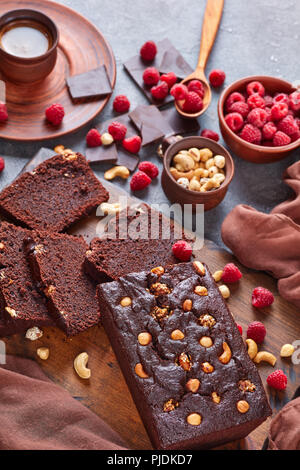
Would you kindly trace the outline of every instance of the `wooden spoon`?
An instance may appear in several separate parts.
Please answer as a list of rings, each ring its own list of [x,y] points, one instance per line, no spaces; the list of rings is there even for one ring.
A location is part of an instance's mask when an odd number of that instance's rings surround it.
[[[185,78],[180,84],[184,84],[195,79],[201,81],[204,87],[205,93],[203,99],[203,107],[198,113],[187,113],[183,111],[175,101],[176,108],[179,114],[186,118],[197,118],[205,112],[211,101],[211,89],[204,72],[208,58],[214,43],[222,15],[224,0],[207,0],[207,3],[202,28],[201,42],[199,55],[198,64],[194,72]]]

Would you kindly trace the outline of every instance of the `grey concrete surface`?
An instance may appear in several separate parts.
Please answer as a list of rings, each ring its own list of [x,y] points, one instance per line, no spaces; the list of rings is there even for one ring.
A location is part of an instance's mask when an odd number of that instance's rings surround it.
[[[262,74],[280,77],[293,81],[300,78],[299,54],[300,22],[300,0],[225,0],[225,7],[219,33],[207,66],[207,73],[214,68],[223,68],[226,73],[226,84],[247,75]],[[60,0],[61,3],[73,8],[85,16],[97,26],[109,41],[115,54],[117,65],[117,81],[113,96],[103,113],[96,119],[94,123],[107,119],[111,116],[112,100],[116,94],[124,93],[130,98],[132,110],[136,105],[147,102],[123,69],[122,63],[137,52],[142,44],[149,39],[156,41],[167,36],[182,53],[191,66],[195,66],[197,61],[205,0],[92,0]],[[223,219],[234,206],[240,203],[247,203],[262,211],[269,211],[278,203],[285,199],[289,193],[287,187],[282,183],[281,176],[285,168],[299,159],[300,151],[298,150],[282,162],[269,165],[257,165],[246,162],[235,156],[236,174],[225,200],[217,208],[205,214],[205,235],[221,245],[220,229]],[[0,143],[0,154],[6,156],[6,169],[0,176],[0,188],[11,181],[30,157],[40,148],[41,144],[37,143],[24,144],[2,141]],[[80,131],[57,141],[47,141],[43,145],[52,148],[59,143],[85,153],[85,135],[92,123]],[[200,119],[201,127],[219,131],[217,112],[217,103],[220,92],[213,91],[213,100],[209,109]],[[152,203],[163,203],[167,201],[158,181],[139,194],[140,198]],[[141,153],[142,159],[151,160],[161,166],[161,160],[156,156],[155,147],[148,147]],[[130,182],[115,182],[127,190]],[[99,176],[103,176],[103,170],[96,170]]]

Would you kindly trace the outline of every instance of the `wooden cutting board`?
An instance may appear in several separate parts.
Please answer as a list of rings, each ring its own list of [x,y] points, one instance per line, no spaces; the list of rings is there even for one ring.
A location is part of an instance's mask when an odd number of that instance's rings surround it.
[[[151,449],[151,445],[122,375],[106,334],[101,326],[97,326],[75,337],[67,339],[63,333],[56,328],[45,328],[43,338],[34,342],[25,339],[23,335],[16,335],[6,340],[8,354],[18,355],[37,360],[45,372],[53,381],[70,392],[72,396],[98,415],[120,434],[131,449]],[[206,240],[203,248],[195,256],[209,265],[212,272],[223,267],[226,263],[234,261],[240,268],[243,273],[243,279],[235,285],[230,286],[231,296],[227,303],[235,319],[244,329],[244,338],[248,323],[254,320],[263,321],[267,330],[266,338],[261,349],[272,352],[278,359],[275,367],[283,370],[288,375],[288,386],[285,392],[276,392],[265,386],[274,415],[289,401],[300,382],[300,365],[292,365],[291,359],[281,359],[279,355],[281,346],[300,338],[300,311],[279,296],[275,280],[266,274],[248,269],[238,263],[231,254]],[[253,308],[251,304],[251,293],[255,286],[263,286],[271,290],[275,297],[275,302],[270,308],[259,310]],[[73,368],[73,360],[80,353],[85,351],[89,354],[89,366],[92,372],[91,380],[83,380],[78,377]],[[71,233],[83,234],[89,241],[95,234],[95,226],[101,220],[93,214],[72,228]],[[251,441],[257,449],[261,448],[267,434],[270,418],[250,434]],[[119,196],[129,196],[123,190],[105,181],[104,184],[110,192],[110,202],[116,201]],[[37,348],[43,346],[50,347],[50,358],[46,361],[40,360],[36,354]],[[259,364],[259,370],[264,384],[266,384],[266,378],[274,369],[269,364]],[[129,197],[129,203],[136,203],[137,199]],[[239,443],[236,447],[243,447],[243,443]]]

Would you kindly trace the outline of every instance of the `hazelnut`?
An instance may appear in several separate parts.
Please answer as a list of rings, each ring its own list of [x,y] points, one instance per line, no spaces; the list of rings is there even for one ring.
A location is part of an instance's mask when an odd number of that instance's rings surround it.
[[[150,333],[146,332],[141,332],[138,336],[138,343],[139,341],[140,345],[145,346],[149,344],[152,340],[152,335]]]
[[[208,175],[210,179],[211,178],[218,173],[218,169],[217,167],[213,165],[213,166],[210,167],[208,171]]]
[[[210,149],[206,148],[204,148],[200,150],[200,158],[201,162],[205,162],[209,159],[213,157],[213,153]]]
[[[225,179],[225,175],[218,172],[219,173],[214,174],[213,178],[216,183],[219,184],[223,183]]]
[[[194,289],[194,293],[200,296],[207,296],[208,294],[207,288],[203,286],[196,286]]]
[[[164,318],[168,318],[173,312],[174,311],[170,311],[168,307],[160,308],[162,307],[155,306],[153,310],[150,313],[150,314],[156,321],[160,323]]]
[[[145,372],[143,367],[141,363],[137,363],[134,370],[135,370],[135,373],[141,378],[149,378],[148,374]]]
[[[173,330],[171,334],[171,339],[176,340],[182,340],[185,336],[183,332],[181,330],[177,329],[175,330]]]
[[[160,276],[164,274],[164,268],[161,266],[157,266],[159,267],[156,267],[152,269],[151,270],[152,273],[156,275]]]
[[[219,404],[221,400],[221,398],[216,392],[212,392],[212,401],[215,403]]]
[[[215,282],[219,282],[221,280],[223,273],[223,271],[221,270],[217,270],[213,275],[213,277],[215,281]]]
[[[241,401],[238,401],[236,405],[239,412],[243,414],[247,412],[249,410],[250,406],[248,402],[244,400],[239,400]]]
[[[200,386],[200,381],[197,379],[190,379],[186,384],[186,388],[189,392],[196,393],[198,390]]]
[[[287,358],[292,356],[295,350],[294,346],[290,344],[287,344],[283,345],[280,352],[280,356],[283,357]]]
[[[206,336],[203,336],[199,341],[200,345],[206,348],[210,348],[213,344],[213,342],[211,338]]]
[[[112,135],[108,133],[103,133],[101,136],[101,141],[104,146],[107,146],[112,144],[114,140]]]
[[[182,186],[186,189],[190,188],[189,187],[189,179],[184,177],[180,177],[179,179],[178,177],[177,183]]]
[[[183,303],[182,307],[185,312],[191,311],[193,305],[192,300],[188,299],[186,299]]]
[[[180,354],[178,358],[178,363],[185,371],[189,371],[191,369],[192,365],[191,359],[189,355],[183,352],[183,353]]]
[[[192,191],[200,191],[201,186],[199,181],[198,180],[193,178],[190,182],[189,184],[189,188],[188,189]]]
[[[191,148],[188,150],[188,154],[197,162],[201,161],[200,160],[201,154],[200,155],[200,150],[197,148]]]
[[[205,275],[206,270],[205,269],[204,265],[200,262],[198,261],[194,261],[193,264],[193,266],[195,270],[198,274],[203,275],[201,276]]]
[[[132,301],[130,297],[123,297],[120,302],[120,305],[124,307],[130,306],[132,302]]]
[[[171,293],[171,290],[166,284],[157,282],[153,284],[152,284],[150,288],[150,292],[156,296],[165,295]]]
[[[5,246],[4,243],[0,242],[0,250],[3,250]]]
[[[207,160],[205,164],[206,169],[208,170],[213,166],[215,166],[214,159],[215,158],[211,158]]]
[[[221,285],[220,287],[219,285],[219,289],[224,299],[228,299],[230,296],[230,292],[229,288],[225,285]]]
[[[37,327],[33,327],[29,329],[28,329],[25,335],[25,338],[30,340],[33,341],[34,341],[42,337],[44,332]]]
[[[203,364],[202,362],[202,368],[203,372],[208,373],[212,373],[214,371],[214,367],[209,363],[208,362],[204,362]]]
[[[214,163],[217,168],[221,169],[225,167],[226,161],[224,156],[220,155],[215,155],[214,159]]]
[[[179,406],[179,403],[177,402],[172,398],[170,399],[164,403],[163,411],[166,412],[170,412],[174,410],[175,408]]]
[[[216,321],[213,316],[212,316],[208,314],[204,314],[199,317],[198,321],[202,326],[211,328],[212,327],[216,324]]]
[[[201,424],[202,419],[200,414],[196,413],[190,413],[192,414],[188,415],[187,420],[188,424],[195,426],[197,426]]]
[[[50,354],[49,348],[43,347],[37,349],[37,355],[41,358],[39,359],[46,360],[49,358],[49,354]]]

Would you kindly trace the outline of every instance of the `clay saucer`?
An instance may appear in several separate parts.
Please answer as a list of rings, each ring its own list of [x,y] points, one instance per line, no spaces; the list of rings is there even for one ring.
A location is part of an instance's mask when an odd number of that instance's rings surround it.
[[[66,85],[66,78],[72,75],[87,72],[105,64],[112,88],[114,87],[116,78],[116,67],[114,55],[109,44],[95,26],[75,11],[63,5],[45,0],[2,0],[0,4],[0,16],[12,9],[25,8],[34,9],[46,14],[54,21],[60,31],[60,39],[58,47],[58,55],[55,67],[48,77],[42,81],[29,84],[18,84],[8,81],[0,74],[0,79],[6,80],[6,99],[9,116],[8,122],[0,124],[0,138],[18,141],[38,141],[57,138],[77,130],[86,124],[102,111],[109,99],[109,95],[103,98],[94,98],[73,102]],[[55,127],[48,123],[44,117],[45,110],[50,104],[60,102],[65,107],[65,116],[61,126]]]

